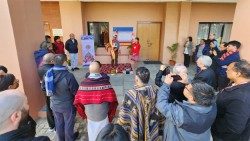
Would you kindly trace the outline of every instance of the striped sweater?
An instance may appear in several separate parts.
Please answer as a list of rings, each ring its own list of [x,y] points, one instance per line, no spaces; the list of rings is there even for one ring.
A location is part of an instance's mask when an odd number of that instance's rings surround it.
[[[123,126],[124,129],[127,130],[130,136],[130,140],[133,141],[159,141],[159,113],[157,109],[155,108],[156,100],[156,96],[157,90],[151,86],[144,86],[146,87],[136,88],[128,91],[125,95],[125,97],[122,105],[120,109],[119,116],[117,122],[119,125]]]

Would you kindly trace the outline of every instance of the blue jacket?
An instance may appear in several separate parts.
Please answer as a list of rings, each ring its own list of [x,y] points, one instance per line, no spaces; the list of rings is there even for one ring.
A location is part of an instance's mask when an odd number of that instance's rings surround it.
[[[215,104],[212,106],[206,107],[198,105],[191,104],[187,101],[183,101],[183,103],[176,101],[173,103],[169,103],[168,100],[170,92],[170,87],[165,82],[158,91],[156,107],[166,118],[164,129],[163,141],[210,141],[211,133],[210,128],[216,116],[217,109]]]
[[[193,80],[198,80],[202,81],[206,83],[214,88],[216,88],[216,80],[217,82],[216,77],[216,75],[214,71],[209,67],[210,68],[208,68],[204,70],[199,71],[195,76]]]
[[[68,39],[65,44],[65,49],[70,53],[78,53],[78,46],[77,48],[78,44],[78,43],[76,39],[74,39],[74,43],[71,39]]]
[[[55,110],[68,109],[73,107],[74,98],[79,86],[78,83],[75,78],[74,75],[67,70],[57,70],[55,71],[54,72],[54,77],[55,93],[54,95],[50,97],[50,103],[51,109]]]
[[[233,62],[236,62],[240,60],[240,56],[239,52],[236,52],[232,54],[225,58],[224,60],[221,60],[217,57],[219,56],[214,56],[213,58],[216,62],[217,63],[219,68],[218,67],[219,75],[223,76],[227,76],[226,72],[227,68],[227,66]]]

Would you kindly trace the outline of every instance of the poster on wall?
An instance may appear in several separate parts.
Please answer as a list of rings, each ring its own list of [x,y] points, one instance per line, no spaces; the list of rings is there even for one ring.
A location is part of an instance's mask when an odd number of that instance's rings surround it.
[[[83,35],[82,37],[81,35],[82,46],[83,62],[83,66],[89,66],[92,61],[94,61],[95,57],[94,42],[94,36],[90,35]]]
[[[62,29],[52,29],[53,36],[63,36],[63,32]]]
[[[117,38],[119,42],[131,42],[133,38],[134,34],[133,31],[133,27],[113,27],[113,30],[114,34],[117,34]]]

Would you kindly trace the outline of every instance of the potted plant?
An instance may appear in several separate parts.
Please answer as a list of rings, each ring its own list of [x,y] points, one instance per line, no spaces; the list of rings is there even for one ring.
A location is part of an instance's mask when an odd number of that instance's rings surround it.
[[[169,64],[173,66],[174,64],[175,66],[176,60],[177,55],[178,43],[175,43],[170,46],[167,46],[167,47],[171,54],[171,59],[169,60]]]

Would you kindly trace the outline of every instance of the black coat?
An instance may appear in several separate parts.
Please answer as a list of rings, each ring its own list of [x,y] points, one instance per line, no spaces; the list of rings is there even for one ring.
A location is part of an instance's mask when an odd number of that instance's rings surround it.
[[[54,65],[52,64],[45,64],[41,66],[38,68],[38,74],[41,81],[40,84],[41,82],[41,87],[42,91],[47,91],[45,89],[45,85],[44,76],[48,70],[52,68]]]
[[[250,83],[246,83],[244,84],[243,84],[231,87],[228,87],[221,91],[218,95],[216,103],[217,103],[217,116],[215,121],[212,127],[212,131],[213,135],[223,140],[224,141],[249,141],[250,137],[250,87]]]
[[[40,80],[43,80],[43,78],[45,74],[48,70],[54,66],[53,64],[45,64],[41,66],[38,68],[38,73]]]
[[[49,141],[51,140],[47,137],[43,136],[37,137],[33,137],[27,136],[26,130],[21,129],[17,129],[12,131],[11,131],[0,135],[0,141]]]
[[[78,43],[76,39],[74,39],[74,43],[71,39],[68,39],[65,44],[65,49],[70,53],[78,53]]]
[[[214,88],[216,88],[216,81],[217,83],[215,72],[210,68],[206,68],[208,69],[202,70],[196,74],[193,80],[198,80],[202,81],[206,83]]]

